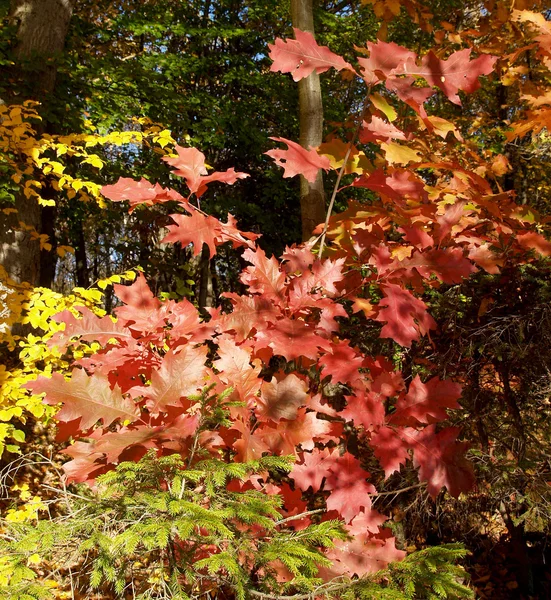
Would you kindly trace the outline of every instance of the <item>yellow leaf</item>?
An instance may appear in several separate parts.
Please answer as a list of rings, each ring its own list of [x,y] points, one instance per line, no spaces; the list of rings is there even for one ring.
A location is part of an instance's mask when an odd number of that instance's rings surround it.
[[[69,246],[61,245],[63,246],[58,246],[56,250],[57,254],[62,258],[64,258],[67,253],[74,254],[75,251],[73,247]]]
[[[422,159],[420,155],[417,151],[392,141],[387,143],[381,143],[381,147],[385,153],[385,157],[389,164],[397,164],[406,165],[412,162],[418,162]]]
[[[352,309],[354,313],[359,312],[363,312],[365,316],[369,318],[375,314],[374,306],[367,299],[359,298],[355,298],[353,304]]]
[[[103,168],[104,164],[104,160],[103,162],[97,155],[90,155],[89,157],[82,161],[82,164],[89,164],[99,169]]]
[[[36,553],[29,556],[29,558],[27,560],[27,565],[36,565],[40,564],[41,560],[41,557]]]
[[[387,100],[377,93],[375,93],[370,96],[370,98],[373,104],[377,109],[384,113],[387,118],[392,122],[397,118],[397,114],[395,110],[387,101]]]

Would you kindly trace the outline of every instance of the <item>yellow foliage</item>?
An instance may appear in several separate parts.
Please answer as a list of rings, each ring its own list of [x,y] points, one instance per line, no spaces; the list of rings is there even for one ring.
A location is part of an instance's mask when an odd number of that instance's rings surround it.
[[[25,284],[18,284],[8,279],[5,269],[0,264],[0,346],[6,354],[10,353],[8,364],[0,364],[0,457],[5,451],[16,452],[26,437],[19,427],[30,417],[46,422],[55,414],[56,408],[41,404],[41,399],[30,395],[22,386],[41,375],[49,376],[54,372],[67,373],[70,366],[69,359],[54,348],[49,348],[47,341],[64,326],[52,321],[52,316],[67,309],[76,313],[74,306],[86,306],[102,317],[103,290],[114,283],[133,280],[137,273],[131,271],[100,280],[96,286],[89,289],[75,288],[71,294],[64,296],[45,288],[33,288]],[[150,146],[156,152],[163,154],[171,153],[176,142],[168,131],[146,119],[136,119],[134,131],[124,131],[102,134],[89,127],[89,133],[56,136],[46,134],[38,135],[33,124],[41,120],[36,110],[38,103],[28,100],[20,105],[0,105],[0,162],[7,166],[8,177],[21,191],[29,201],[49,206],[74,198],[106,206],[100,192],[102,185],[92,179],[105,164],[104,160],[89,149],[130,144]],[[41,250],[51,250],[52,246],[48,236],[19,220],[18,227],[39,243]],[[83,344],[73,349],[73,356],[83,356],[97,350],[97,344]],[[15,324],[29,325],[33,332],[18,336]],[[59,257],[75,250],[69,246],[57,247]],[[56,199],[42,197],[48,189],[56,190]],[[8,206],[2,209],[5,214],[17,213],[16,209]]]
[[[39,121],[40,117],[36,110],[37,102],[27,101],[20,105],[0,105],[0,162],[8,166],[10,180],[20,186],[23,193],[30,201],[36,201],[43,206],[53,206],[61,200],[77,198],[83,201],[94,201],[104,209],[105,204],[100,192],[102,185],[90,179],[85,179],[83,173],[90,173],[90,177],[95,176],[90,171],[90,166],[98,170],[104,167],[105,161],[96,154],[88,152],[90,148],[105,146],[118,146],[132,144],[150,146],[156,153],[167,154],[172,152],[176,143],[169,131],[144,119],[135,120],[141,131],[129,131],[113,132],[103,135],[99,133],[91,133],[55,136],[45,134],[38,136],[31,121]],[[48,186],[60,194],[57,199],[45,198],[39,192]],[[66,157],[70,158],[78,177],[71,176],[62,160]],[[48,240],[35,233],[42,249],[49,250],[51,246]]]
[[[0,265],[0,344],[17,356],[17,364],[11,368],[0,364],[0,457],[4,451],[18,452],[18,444],[25,442],[24,432],[17,428],[19,423],[25,423],[30,416],[46,423],[55,413],[57,408],[44,405],[39,397],[30,395],[22,386],[41,375],[50,376],[53,372],[68,373],[71,362],[57,348],[48,346],[48,340],[65,326],[52,320],[53,316],[67,309],[78,315],[75,306],[86,306],[99,316],[103,316],[103,291],[97,288],[76,288],[66,297],[47,288],[32,288],[27,285],[19,285],[8,279],[5,270]],[[99,344],[82,344],[74,349],[73,356],[90,354],[99,350]],[[13,333],[12,326],[16,323],[29,324],[34,330],[22,336]],[[102,281],[130,281],[136,277],[136,271],[129,271]]]

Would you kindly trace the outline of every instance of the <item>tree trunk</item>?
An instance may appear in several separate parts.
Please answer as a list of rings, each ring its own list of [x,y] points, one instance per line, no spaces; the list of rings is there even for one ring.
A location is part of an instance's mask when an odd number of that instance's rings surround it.
[[[41,101],[48,95],[52,93],[55,87],[56,68],[54,59],[63,51],[73,9],[73,0],[11,0],[10,11],[10,21],[17,26],[17,45],[14,51],[14,55],[18,63],[16,67],[23,75],[27,68],[31,68],[25,82],[32,90],[29,97]]]
[[[317,147],[321,144],[323,132],[323,107],[320,80],[318,73],[314,72],[298,82],[299,104],[300,144],[307,149],[311,146]],[[303,240],[309,240],[315,227],[325,219],[325,197],[323,185],[323,176],[320,170],[314,183],[308,182],[302,175],[300,179],[300,193],[302,236]],[[313,8],[312,0],[291,0],[291,9],[292,23],[294,27],[314,35]]]
[[[18,103],[30,98],[45,103],[55,88],[56,69],[54,60],[63,50],[71,16],[73,0],[11,0],[9,21],[17,27],[17,43],[13,52],[15,63],[13,71],[14,79],[22,81],[24,89],[14,89],[12,93],[2,100],[8,103]],[[18,282],[26,281],[34,285],[42,282],[40,274],[40,250],[39,241],[32,238],[30,230],[42,232],[42,221],[41,208],[34,199],[28,199],[21,193],[14,202],[18,213],[0,217],[0,262],[6,270],[9,277]],[[45,129],[47,125],[43,120],[36,134],[40,135]],[[23,222],[31,230],[22,229],[18,222]]]

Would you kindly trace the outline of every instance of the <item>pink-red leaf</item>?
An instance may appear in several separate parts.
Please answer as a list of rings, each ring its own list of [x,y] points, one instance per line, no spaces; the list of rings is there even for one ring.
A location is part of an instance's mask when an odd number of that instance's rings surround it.
[[[147,406],[152,414],[156,414],[170,406],[180,406],[183,398],[197,393],[201,389],[206,372],[205,363],[208,351],[206,346],[194,347],[190,345],[184,345],[180,351],[176,353],[172,350],[168,351],[163,358],[160,368],[153,370],[151,376],[151,384],[147,386],[139,386],[134,389],[134,393],[140,393],[147,397]]]
[[[315,70],[318,74],[333,68],[339,71],[345,68],[354,72],[353,67],[342,58],[331,51],[325,46],[319,46],[311,33],[294,28],[295,40],[290,39],[286,40],[276,39],[274,44],[269,44],[270,56],[273,62],[270,69],[273,72],[291,73],[294,81],[298,81],[308,76]]]
[[[315,182],[319,169],[327,170],[331,168],[331,164],[329,158],[323,155],[319,155],[315,149],[308,150],[293,141],[282,138],[271,137],[272,140],[286,144],[289,150],[274,149],[266,152],[267,155],[274,159],[277,165],[284,168],[283,178],[289,178],[298,175],[302,175],[311,183]]]
[[[24,386],[35,394],[45,393],[44,403],[50,405],[63,404],[62,408],[56,415],[57,420],[67,422],[80,418],[80,429],[84,432],[101,420],[105,428],[117,420],[134,422],[140,418],[140,411],[133,401],[123,397],[118,386],[111,390],[107,377],[99,374],[88,376],[84,370],[73,369],[70,380],[66,380],[61,374],[55,372],[52,378],[40,377],[35,381],[29,382]]]
[[[411,294],[407,289],[395,284],[383,284],[382,289],[385,297],[379,303],[380,311],[376,318],[377,321],[386,322],[381,331],[381,337],[392,339],[402,346],[410,347],[413,341],[419,340],[421,336],[436,328],[436,323],[427,311],[427,307],[425,303]]]
[[[395,72],[422,76],[431,86],[439,87],[452,103],[462,105],[457,91],[468,93],[476,91],[480,86],[479,77],[491,73],[497,60],[496,56],[486,55],[470,60],[471,49],[464,49],[450,55],[448,59],[440,60],[432,50],[421,59],[421,66],[417,66],[414,59],[410,58],[403,68],[395,69]]]
[[[435,425],[430,425],[421,431],[411,434],[411,446],[414,450],[414,465],[419,467],[419,479],[427,482],[427,490],[432,497],[436,496],[444,486],[452,496],[458,497],[461,492],[469,491],[474,485],[474,477],[472,465],[465,457],[465,452],[468,447],[467,442],[457,442],[456,438],[460,430],[456,427],[445,428],[436,434]]]
[[[51,318],[56,322],[65,324],[65,329],[56,333],[47,341],[48,347],[57,346],[61,349],[65,349],[70,344],[73,337],[78,337],[84,341],[97,341],[104,346],[111,338],[132,338],[131,332],[119,323],[114,321],[108,316],[100,318],[89,309],[83,306],[75,306],[76,310],[83,316],[79,320],[67,309]]]
[[[212,258],[216,253],[217,239],[222,236],[221,224],[218,220],[210,216],[206,216],[194,210],[190,216],[179,214],[172,214],[170,216],[176,224],[166,226],[169,232],[162,241],[162,243],[174,243],[179,242],[184,247],[191,243],[193,246],[193,253],[195,257],[200,254],[204,243],[209,247],[209,258]]]
[[[183,177],[186,181],[191,193],[195,193],[197,197],[201,196],[206,190],[208,184],[217,181],[229,184],[235,183],[239,179],[247,178],[249,174],[237,172],[232,168],[225,172],[215,172],[209,175],[205,164],[205,158],[204,154],[195,148],[185,148],[177,145],[175,148],[178,155],[178,158],[165,157],[162,159],[175,169],[174,174]]]
[[[422,382],[418,374],[410,384],[407,394],[401,396],[396,403],[396,410],[388,422],[393,424],[411,426],[416,426],[420,423],[433,423],[445,420],[447,416],[447,409],[454,409],[459,408],[458,400],[461,396],[461,386],[449,380],[441,380],[437,377],[431,378],[426,384]]]

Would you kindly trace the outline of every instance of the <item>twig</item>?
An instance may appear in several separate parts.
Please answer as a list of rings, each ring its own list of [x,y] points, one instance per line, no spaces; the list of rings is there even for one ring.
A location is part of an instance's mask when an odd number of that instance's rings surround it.
[[[248,590],[250,595],[266,600],[309,600],[321,594],[325,594],[338,591],[352,586],[358,583],[358,581],[347,581],[342,583],[327,585],[323,585],[310,592],[306,593],[290,595],[282,595],[270,594],[253,590]]]
[[[320,248],[318,258],[321,260],[325,244],[325,240],[329,222],[340,183],[348,162],[352,148],[362,126],[367,109],[369,105],[368,102],[371,90],[371,84],[368,88],[361,113],[360,118],[353,135],[348,144],[347,150],[345,155],[343,164],[340,170],[333,190],[320,240]]]
[[[394,491],[379,492],[373,493],[368,494],[368,496],[377,498],[378,497],[384,496],[397,495],[408,491],[426,486],[427,484],[426,482],[422,482],[417,484],[413,485]]]
[[[68,491],[64,485],[63,494],[84,500],[88,502],[94,501],[92,500],[94,499],[82,496]],[[55,491],[59,492],[58,488],[57,488],[44,484],[43,483],[41,487]]]
[[[275,523],[276,526],[288,522],[295,520],[300,519],[307,516],[320,513],[325,512],[324,509],[315,509],[317,510],[313,510],[305,512],[285,518],[276,522]]]

